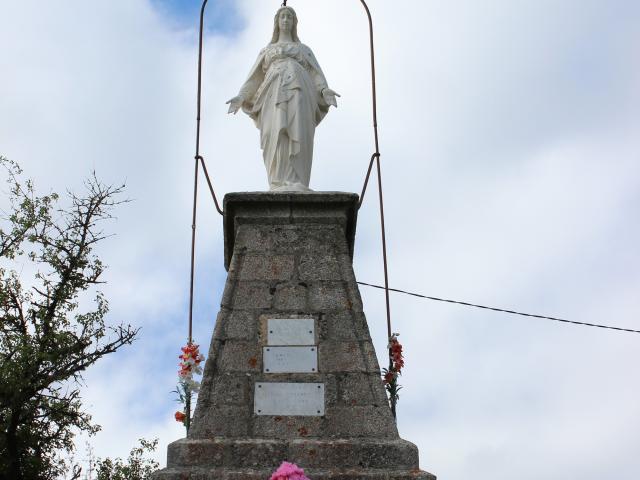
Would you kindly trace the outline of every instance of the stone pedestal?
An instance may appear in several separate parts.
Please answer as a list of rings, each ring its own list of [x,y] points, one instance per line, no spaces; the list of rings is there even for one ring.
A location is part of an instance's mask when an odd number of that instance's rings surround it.
[[[387,400],[352,267],[358,196],[346,193],[232,193],[224,198],[225,262],[228,276],[204,372],[202,384],[189,437],[169,444],[167,468],[154,475],[155,480],[266,480],[284,460],[299,464],[311,480],[398,480],[411,479],[436,480],[432,475],[419,470],[417,447],[399,437]],[[295,388],[300,384],[312,393],[276,398],[269,391]],[[296,331],[280,332],[284,318]],[[286,414],[301,408],[306,414]]]

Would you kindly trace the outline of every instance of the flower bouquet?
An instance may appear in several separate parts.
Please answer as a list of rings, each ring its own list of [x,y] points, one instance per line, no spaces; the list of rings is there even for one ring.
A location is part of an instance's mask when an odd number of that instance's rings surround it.
[[[177,411],[174,416],[175,420],[183,424],[188,432],[191,420],[191,404],[193,396],[199,392],[200,382],[194,379],[194,375],[202,375],[202,369],[200,365],[204,358],[199,351],[199,346],[190,342],[185,346],[181,348],[181,354],[178,358],[180,359],[178,375],[178,382],[177,389],[172,392],[177,394],[179,403],[183,404],[183,411]]]
[[[392,412],[395,418],[396,414],[396,405],[399,399],[398,391],[402,388],[398,382],[398,378],[401,374],[401,371],[404,366],[403,348],[398,339],[399,333],[393,333],[389,340],[388,346],[389,354],[389,369],[383,369],[383,382],[388,393]]]

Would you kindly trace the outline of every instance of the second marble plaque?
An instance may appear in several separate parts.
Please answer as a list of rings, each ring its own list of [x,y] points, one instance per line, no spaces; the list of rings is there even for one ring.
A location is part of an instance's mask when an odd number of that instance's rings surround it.
[[[293,347],[275,347],[271,346],[263,348],[263,364],[265,373],[317,373],[317,346]]]

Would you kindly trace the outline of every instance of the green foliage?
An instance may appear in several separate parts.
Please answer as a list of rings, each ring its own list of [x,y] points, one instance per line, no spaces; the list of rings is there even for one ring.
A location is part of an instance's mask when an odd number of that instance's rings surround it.
[[[97,465],[97,475],[95,480],[149,480],[152,473],[158,469],[159,465],[158,463],[145,457],[146,454],[154,452],[157,447],[158,440],[149,441],[144,439],[139,439],[140,445],[132,449],[126,462],[119,458],[113,460],[108,458],[103,460],[98,458]]]
[[[59,206],[60,198],[56,193],[37,197],[31,182],[20,180],[21,170],[17,164],[0,156],[0,165],[7,172],[8,194],[5,201],[7,206],[0,216],[0,480],[52,480],[72,471],[72,478],[79,478],[79,469],[73,469],[61,458],[61,452],[72,452],[74,433],[81,431],[92,434],[100,429],[91,422],[91,416],[83,411],[79,390],[83,371],[104,356],[133,341],[138,331],[129,325],[107,326],[105,322],[108,306],[106,299],[96,289],[105,267],[93,252],[95,245],[106,237],[100,229],[103,222],[111,218],[111,209],[123,201],[117,200],[124,187],[104,186],[93,176],[85,182],[85,193],[80,196],[68,192],[69,205],[64,207]]]

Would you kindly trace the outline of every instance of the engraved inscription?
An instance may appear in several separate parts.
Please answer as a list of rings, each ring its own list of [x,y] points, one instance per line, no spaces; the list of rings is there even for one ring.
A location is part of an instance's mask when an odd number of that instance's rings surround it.
[[[277,347],[269,346],[263,348],[263,367],[265,373],[317,373],[318,366],[317,363],[317,346],[309,346]]]
[[[299,383],[259,382],[255,384],[254,407],[254,414],[260,415],[303,416],[323,416],[325,409],[324,383]]]
[[[313,318],[302,318],[300,319],[268,319],[267,324],[267,341],[268,345],[311,345],[315,344],[315,323]]]

